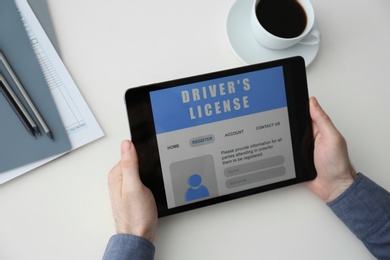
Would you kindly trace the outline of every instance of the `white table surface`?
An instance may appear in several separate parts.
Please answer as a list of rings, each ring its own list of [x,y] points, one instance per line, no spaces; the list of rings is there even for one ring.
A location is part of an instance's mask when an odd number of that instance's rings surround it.
[[[115,232],[107,189],[107,172],[118,161],[120,141],[129,137],[123,94],[127,88],[145,84],[235,67],[244,65],[231,49],[227,40],[225,25],[228,12],[235,0],[160,1],[128,0],[48,0],[63,59],[70,72],[105,132],[105,137],[5,184],[0,186],[0,259],[100,259],[110,236]],[[316,96],[348,141],[350,156],[356,168],[390,191],[389,163],[390,98],[390,1],[312,0],[322,35],[321,47],[317,57],[307,70],[310,94]],[[156,243],[156,259],[374,259],[361,242],[334,216],[330,209],[309,191],[304,184],[293,186],[161,219],[158,227]]]

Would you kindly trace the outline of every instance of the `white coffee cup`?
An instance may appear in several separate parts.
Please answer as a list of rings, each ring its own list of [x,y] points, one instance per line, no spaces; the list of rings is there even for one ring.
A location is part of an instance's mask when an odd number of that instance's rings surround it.
[[[258,19],[256,14],[256,10],[258,3],[263,0],[254,0],[251,11],[251,23],[252,31],[257,41],[267,48],[274,49],[283,49],[288,48],[296,44],[315,45],[319,43],[320,39],[320,33],[317,29],[313,29],[314,24],[315,20],[315,16],[313,8],[309,0],[296,0],[303,8],[306,14],[307,21],[306,26],[302,33],[296,37],[290,38],[285,38],[274,35],[266,30],[261,24]]]

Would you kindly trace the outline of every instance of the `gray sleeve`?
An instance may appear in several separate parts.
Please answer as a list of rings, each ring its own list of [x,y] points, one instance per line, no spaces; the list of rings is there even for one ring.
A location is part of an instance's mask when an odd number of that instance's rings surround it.
[[[153,244],[149,241],[140,237],[135,236],[126,234],[118,234],[111,237],[106,248],[103,258],[103,260],[153,260],[154,258],[155,248]]]
[[[332,210],[340,219],[365,245],[372,254],[379,259],[390,259],[390,193],[359,172],[359,174],[353,184],[342,194],[328,205]]]

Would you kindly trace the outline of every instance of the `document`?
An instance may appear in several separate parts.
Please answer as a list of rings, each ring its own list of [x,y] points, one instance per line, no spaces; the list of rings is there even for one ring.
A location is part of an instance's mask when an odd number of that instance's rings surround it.
[[[28,0],[17,0],[15,1],[25,28],[43,72],[53,98],[58,110],[71,144],[71,151],[91,142],[105,135],[102,130],[63,63],[27,1]],[[0,184],[4,183],[27,172],[63,155],[59,154],[48,158],[25,165],[0,174]]]

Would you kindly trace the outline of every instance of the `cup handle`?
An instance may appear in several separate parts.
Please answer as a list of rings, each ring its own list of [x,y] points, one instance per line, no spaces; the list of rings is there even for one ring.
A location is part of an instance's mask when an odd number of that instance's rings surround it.
[[[319,43],[320,41],[320,34],[319,30],[315,29],[312,29],[308,34],[308,35],[303,38],[299,43],[301,44],[308,45],[315,45]]]

